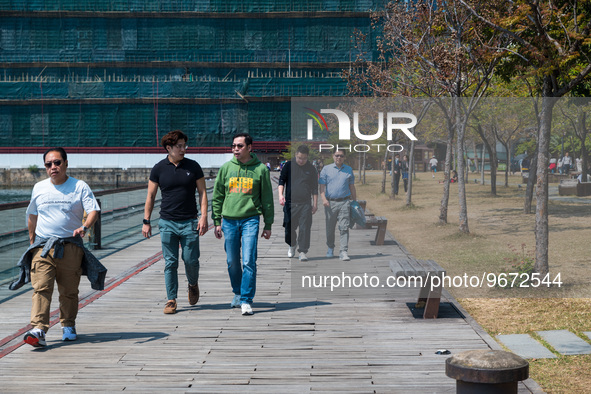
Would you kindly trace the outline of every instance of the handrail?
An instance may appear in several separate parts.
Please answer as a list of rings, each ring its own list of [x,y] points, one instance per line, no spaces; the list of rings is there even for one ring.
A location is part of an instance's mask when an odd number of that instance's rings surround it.
[[[102,190],[94,192],[95,197],[101,196],[109,194],[113,194],[118,193],[144,189],[147,188],[147,185],[142,185],[136,186],[125,187],[114,189]],[[19,208],[23,208],[29,205],[30,200],[20,201],[16,202],[0,204],[0,211],[2,211]]]

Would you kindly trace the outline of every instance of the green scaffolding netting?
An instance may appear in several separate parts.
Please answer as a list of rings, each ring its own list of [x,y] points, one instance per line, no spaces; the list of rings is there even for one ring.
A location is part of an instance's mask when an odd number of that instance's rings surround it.
[[[343,11],[364,11],[383,7],[385,0],[291,0],[287,1],[265,0],[252,0],[248,1],[240,0],[0,0],[0,10],[35,11],[101,11],[110,12],[114,11],[125,12],[254,12]]]
[[[259,140],[288,140],[290,136],[290,105],[286,98],[305,96],[343,96],[349,93],[340,72],[364,52],[368,60],[375,59],[377,45],[368,11],[384,8],[383,0],[181,0],[0,0],[0,141],[0,146],[28,145],[33,146],[157,146],[157,135],[175,129],[180,129],[190,134],[192,146],[227,146],[229,136],[238,131],[249,131]],[[368,36],[364,43],[356,43],[353,37],[356,31]],[[308,11],[334,11],[309,15]],[[285,12],[269,18],[268,12]],[[17,11],[9,16],[1,11]]]
[[[68,146],[109,147],[126,146],[141,147],[158,146],[158,137],[169,131],[177,129],[183,130],[190,138],[190,146],[226,146],[231,136],[238,131],[250,132],[258,141],[290,140],[290,103],[244,103],[239,104],[183,105],[153,104],[115,105],[111,104],[101,105],[90,104],[42,106],[38,105],[16,106],[0,106],[0,146]]]
[[[371,52],[374,45],[368,18],[276,18],[272,19],[210,18],[131,18],[127,19],[99,18],[66,18],[0,17],[0,62],[97,62],[154,61],[235,62],[348,62],[360,51]],[[356,48],[352,35],[355,30],[367,35],[371,39]]]

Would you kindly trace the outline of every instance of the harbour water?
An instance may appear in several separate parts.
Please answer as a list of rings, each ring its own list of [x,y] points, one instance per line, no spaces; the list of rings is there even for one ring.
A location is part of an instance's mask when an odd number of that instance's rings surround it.
[[[19,188],[0,188],[0,204],[16,202],[25,201],[29,200],[32,192],[32,188],[27,189]]]

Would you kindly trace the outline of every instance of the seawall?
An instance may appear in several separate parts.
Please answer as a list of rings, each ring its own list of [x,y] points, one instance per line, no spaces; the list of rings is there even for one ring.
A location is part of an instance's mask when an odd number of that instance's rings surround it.
[[[151,168],[131,168],[127,169],[107,168],[100,169],[94,168],[68,168],[68,175],[86,182],[93,188],[114,188],[141,185],[147,184]],[[8,188],[31,188],[36,183],[48,177],[44,168],[39,168],[36,172],[29,169],[0,169],[0,186]],[[207,177],[210,173],[209,169],[203,169]]]

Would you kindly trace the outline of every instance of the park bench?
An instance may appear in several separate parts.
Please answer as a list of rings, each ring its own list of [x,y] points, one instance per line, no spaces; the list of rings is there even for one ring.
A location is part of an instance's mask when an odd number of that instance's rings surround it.
[[[382,216],[376,216],[370,212],[367,208],[365,200],[357,200],[363,210],[365,214],[366,220],[366,224],[365,228],[369,229],[377,227],[376,235],[374,242],[375,245],[384,245],[385,236],[387,229],[387,219]],[[356,228],[361,228],[357,226]]]
[[[374,244],[377,245],[384,245],[385,236],[387,229],[387,219],[382,216],[366,216],[366,228],[370,229],[376,227],[377,229]]]
[[[577,185],[577,191],[576,195],[579,197],[587,196],[591,196],[591,182],[579,182]]]
[[[420,289],[418,299],[415,308],[424,308],[423,318],[437,318],[438,314],[442,290],[442,280],[437,280],[433,282],[434,277],[442,278],[445,274],[445,270],[433,260],[418,260],[411,258],[405,259],[390,260],[390,267],[393,273],[394,278],[403,278],[416,281],[412,285],[416,286],[418,281],[422,285]]]
[[[566,174],[554,173],[549,173],[548,176],[548,183],[560,183],[565,180],[568,180],[571,176]]]
[[[578,181],[575,179],[562,179],[560,182],[558,189],[559,189],[559,195],[563,196],[568,195],[576,195],[576,189]]]

